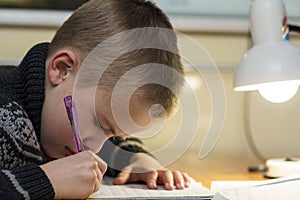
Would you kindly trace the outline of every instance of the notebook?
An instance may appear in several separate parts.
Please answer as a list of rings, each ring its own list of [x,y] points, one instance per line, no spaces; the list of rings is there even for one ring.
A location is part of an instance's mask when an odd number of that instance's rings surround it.
[[[243,199],[244,200],[255,200],[259,199],[268,200],[280,200],[284,199],[293,200],[300,200],[300,175],[294,175],[289,177],[273,179],[264,181],[213,181],[211,185],[211,190],[221,195],[224,199],[237,200]]]
[[[209,200],[213,198],[213,192],[203,186],[198,182],[192,181],[190,187],[183,190],[165,190],[162,186],[158,186],[158,189],[154,190],[148,189],[145,184],[136,184],[116,185],[112,185],[112,178],[105,178],[105,179],[98,192],[93,193],[89,198],[92,199],[96,198],[99,199],[123,199],[121,200],[128,199],[144,199],[151,200],[158,199],[156,200],[163,199],[185,199],[187,200],[192,199]]]

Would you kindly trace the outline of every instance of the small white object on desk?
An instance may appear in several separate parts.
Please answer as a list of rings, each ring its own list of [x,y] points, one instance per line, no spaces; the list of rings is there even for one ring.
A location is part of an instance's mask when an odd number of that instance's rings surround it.
[[[275,178],[284,177],[289,176],[295,174],[299,174],[300,172],[300,158],[276,158],[274,159],[270,159],[266,161],[266,165],[267,171],[266,170],[265,175],[266,177]]]

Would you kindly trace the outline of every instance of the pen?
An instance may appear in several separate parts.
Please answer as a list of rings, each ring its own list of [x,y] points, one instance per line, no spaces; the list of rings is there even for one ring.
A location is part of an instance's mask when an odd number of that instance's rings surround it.
[[[67,113],[71,126],[73,134],[74,141],[76,148],[77,152],[80,152],[84,150],[84,148],[82,140],[80,133],[79,127],[79,123],[78,118],[74,101],[73,102],[72,97],[71,95],[64,97],[64,101]]]

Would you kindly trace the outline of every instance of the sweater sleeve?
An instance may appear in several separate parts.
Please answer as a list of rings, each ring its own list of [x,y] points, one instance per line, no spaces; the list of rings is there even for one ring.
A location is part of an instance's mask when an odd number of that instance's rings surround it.
[[[0,105],[0,199],[29,199],[33,200],[44,199],[54,199],[54,190],[50,181],[44,172],[39,166],[43,161],[40,145],[39,144],[33,127],[31,122],[21,106],[14,102],[10,103]]]
[[[22,167],[15,168],[11,170],[1,170],[0,175],[0,199],[12,199],[19,200],[23,199],[30,200],[28,199],[35,200],[47,200],[54,199],[54,191],[50,182],[48,178],[41,168],[37,165],[33,164],[29,164]]]
[[[108,139],[104,144],[102,148],[98,154],[108,165],[108,169],[106,173],[106,175],[113,176],[113,177],[117,176],[120,171],[126,166],[129,165],[131,157],[136,153],[146,153],[152,156],[146,149],[143,144],[142,141],[137,138],[133,137],[129,137],[123,138],[115,136]]]

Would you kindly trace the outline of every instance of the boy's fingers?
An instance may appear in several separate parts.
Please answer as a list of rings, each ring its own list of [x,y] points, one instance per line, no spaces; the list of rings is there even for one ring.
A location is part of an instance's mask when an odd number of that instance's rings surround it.
[[[185,187],[189,187],[192,179],[191,178],[187,173],[183,172],[182,174],[184,179]]]
[[[107,169],[107,164],[103,161],[99,162],[101,161],[96,161],[100,170],[103,176],[106,171]]]
[[[164,188],[168,190],[173,190],[174,188],[174,180],[172,172],[169,170],[163,170],[162,173],[161,178],[164,185]]]
[[[98,156],[93,152],[89,150],[88,151],[91,155],[93,159],[94,160],[96,161],[100,170],[102,174],[103,176],[106,171],[107,169],[107,164]]]
[[[114,179],[113,183],[117,185],[122,185],[126,183],[127,183],[128,179],[129,181],[130,176],[130,172],[127,172],[123,171],[119,173],[118,176]]]
[[[99,182],[101,182],[103,178],[103,174],[100,170],[98,166],[98,164],[99,163],[95,162],[95,168],[94,172],[96,173],[96,176]]]
[[[173,171],[173,176],[176,188],[179,189],[183,189],[185,188],[184,179],[182,173],[178,171]]]
[[[95,174],[96,172],[95,178],[96,178],[93,192],[97,192],[99,190],[102,179],[102,175],[100,179],[99,177],[99,173],[101,173],[96,171]]]
[[[146,174],[146,178],[145,182],[146,182],[149,189],[157,189],[157,183],[158,175],[157,171],[152,171],[154,172],[150,172]]]

